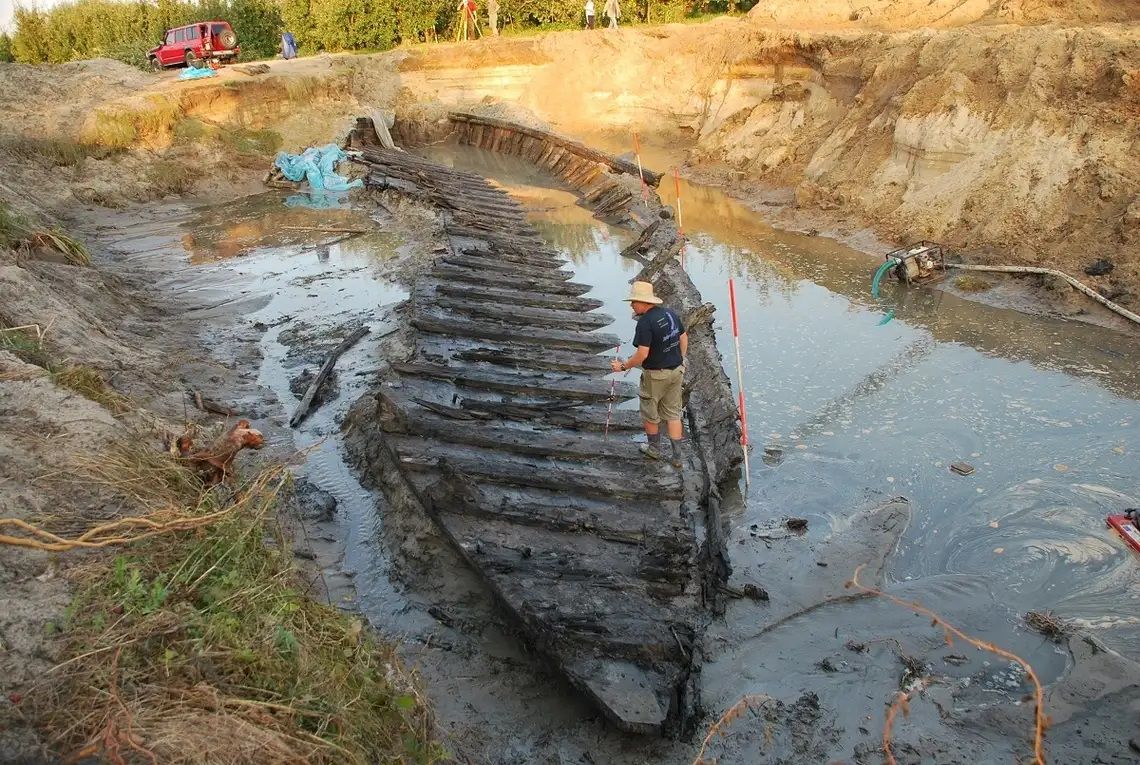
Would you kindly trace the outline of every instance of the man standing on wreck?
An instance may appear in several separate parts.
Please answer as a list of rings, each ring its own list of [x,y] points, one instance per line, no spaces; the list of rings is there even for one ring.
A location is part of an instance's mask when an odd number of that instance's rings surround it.
[[[675,311],[662,305],[662,300],[655,295],[652,282],[635,281],[626,300],[630,303],[637,320],[633,343],[637,351],[624,362],[617,358],[610,361],[613,372],[625,371],[638,366],[642,367],[639,394],[641,415],[648,442],[640,448],[643,454],[652,459],[664,459],[660,441],[660,422],[664,418],[671,445],[671,464],[680,470],[682,463],[681,443],[683,435],[681,417],[684,364],[688,348],[688,337],[680,317]]]

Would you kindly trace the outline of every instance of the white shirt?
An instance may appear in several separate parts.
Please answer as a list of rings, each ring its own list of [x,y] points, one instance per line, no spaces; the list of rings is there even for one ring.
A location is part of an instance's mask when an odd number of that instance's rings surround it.
[[[591,16],[595,15],[595,9],[593,0],[587,0],[585,7],[585,13],[587,16]]]

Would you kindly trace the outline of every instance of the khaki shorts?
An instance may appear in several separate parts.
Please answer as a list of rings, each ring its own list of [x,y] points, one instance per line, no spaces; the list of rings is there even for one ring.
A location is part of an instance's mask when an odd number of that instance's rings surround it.
[[[678,367],[670,370],[642,370],[639,391],[641,416],[643,421],[656,424],[663,421],[681,420],[683,367]]]

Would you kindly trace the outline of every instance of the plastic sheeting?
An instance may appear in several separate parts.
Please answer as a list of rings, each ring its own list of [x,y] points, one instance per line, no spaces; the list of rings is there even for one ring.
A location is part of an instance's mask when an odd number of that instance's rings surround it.
[[[311,147],[299,155],[279,152],[275,160],[275,166],[280,169],[285,177],[291,181],[298,182],[305,179],[312,190],[342,191],[362,187],[364,181],[357,179],[350,182],[335,172],[336,165],[348,157],[335,143],[320,147]]]
[[[199,79],[217,76],[217,72],[209,67],[197,68],[189,66],[182,70],[179,76],[179,80],[188,80]]]

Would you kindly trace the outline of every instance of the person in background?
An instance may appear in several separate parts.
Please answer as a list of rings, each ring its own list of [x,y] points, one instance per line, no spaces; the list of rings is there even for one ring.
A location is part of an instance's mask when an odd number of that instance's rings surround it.
[[[618,0],[606,0],[604,8],[604,13],[609,19],[609,29],[615,29],[618,27],[618,20],[620,17],[620,8]]]
[[[488,20],[491,31],[494,36],[498,36],[499,32],[498,27],[498,20],[499,4],[498,0],[488,0],[487,4]]]
[[[595,28],[595,9],[594,0],[587,0],[585,6],[586,28],[591,30]]]
[[[297,57],[297,48],[295,38],[289,31],[281,35],[281,54],[283,58],[287,60]]]

